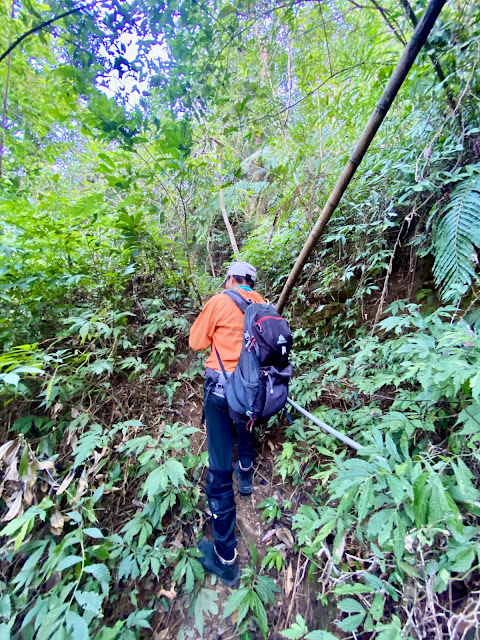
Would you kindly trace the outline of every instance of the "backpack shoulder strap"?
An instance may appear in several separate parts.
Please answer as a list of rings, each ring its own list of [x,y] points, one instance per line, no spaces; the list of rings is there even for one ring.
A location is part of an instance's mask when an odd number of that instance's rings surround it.
[[[247,309],[252,303],[252,301],[246,299],[240,294],[234,290],[223,291],[224,295],[225,294],[233,300],[237,305],[244,314]]]

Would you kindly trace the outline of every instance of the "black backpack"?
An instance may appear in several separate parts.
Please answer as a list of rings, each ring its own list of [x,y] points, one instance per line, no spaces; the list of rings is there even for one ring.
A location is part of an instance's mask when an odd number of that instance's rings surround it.
[[[228,405],[230,417],[236,422],[243,421],[248,417],[247,428],[251,429],[256,420],[266,420],[285,407],[287,398],[289,380],[292,374],[292,366],[288,361],[293,342],[288,323],[276,310],[274,306],[268,304],[256,303],[246,299],[235,291],[224,291],[237,305],[244,314],[244,336],[241,354],[236,368],[231,375],[227,375],[217,350],[217,356],[226,380],[224,390]]]

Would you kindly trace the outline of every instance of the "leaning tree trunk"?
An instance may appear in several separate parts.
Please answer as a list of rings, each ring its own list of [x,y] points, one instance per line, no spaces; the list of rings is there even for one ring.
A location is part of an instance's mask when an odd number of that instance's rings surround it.
[[[409,42],[369,120],[352,154],[344,168],[337,182],[315,224],[282,290],[277,306],[278,312],[282,311],[295,284],[318,241],[369,147],[377,131],[382,123],[419,52],[425,43],[430,32],[446,0],[430,0],[428,5]]]
[[[240,259],[240,254],[234,233],[231,224],[229,220],[227,211],[226,209],[223,191],[220,185],[219,196],[219,200],[223,218],[227,231],[232,249],[234,255],[237,260]],[[219,181],[221,180],[223,161],[224,145],[220,142],[218,140],[214,140],[220,149],[219,174]]]

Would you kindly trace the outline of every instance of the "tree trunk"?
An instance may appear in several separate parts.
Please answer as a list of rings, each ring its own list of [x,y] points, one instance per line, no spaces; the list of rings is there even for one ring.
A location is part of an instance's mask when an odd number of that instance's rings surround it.
[[[214,278],[216,278],[216,275],[214,263],[210,248],[210,231],[207,235],[207,237],[206,248],[210,264],[211,271],[213,279]]]
[[[447,0],[430,0],[428,5],[409,42],[369,120],[353,152],[342,172],[337,182],[315,224],[282,290],[277,306],[278,312],[282,311],[294,286],[308,259],[315,247],[325,227],[336,208],[357,169],[368,149],[377,131],[382,123],[413,64],[419,52],[425,43],[432,28],[446,1]]]
[[[279,212],[277,211],[274,216],[274,217],[266,242],[267,245],[269,245],[273,237],[277,222],[279,218]]]
[[[223,191],[220,187],[219,197],[222,214],[227,231],[230,241],[233,252],[237,260],[241,259],[238,247],[233,230],[228,217],[228,212],[227,214],[223,193]]]

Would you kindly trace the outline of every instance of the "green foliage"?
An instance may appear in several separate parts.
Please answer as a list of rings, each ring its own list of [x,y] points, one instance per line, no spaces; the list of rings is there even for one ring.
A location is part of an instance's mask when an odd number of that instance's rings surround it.
[[[275,593],[280,591],[279,587],[275,584],[272,578],[258,574],[256,566],[256,551],[251,544],[251,550],[252,560],[249,566],[243,570],[241,577],[241,586],[228,597],[223,613],[223,617],[226,618],[236,611],[237,615],[236,626],[239,634],[245,633],[249,625],[249,621],[255,620],[264,638],[266,638],[268,633],[268,624],[267,615],[265,607],[275,602]]]
[[[480,228],[480,164],[464,167],[465,177],[453,191],[448,202],[443,209],[441,217],[437,223],[433,241],[435,256],[435,262],[433,271],[437,285],[441,290],[443,299],[453,299],[457,302],[466,292],[475,276],[478,259],[474,248],[479,248]]]
[[[346,1],[265,7],[252,3],[204,5],[173,0],[166,7],[142,1],[93,4],[25,37],[0,63],[1,102],[5,111],[0,127],[0,393],[5,440],[1,448],[3,530],[0,634],[16,637],[134,639],[145,633],[155,613],[181,606],[192,613],[200,635],[218,608],[215,590],[202,588],[203,572],[191,545],[197,533],[201,504],[197,490],[206,454],[191,450],[190,410],[196,402],[203,357],[186,357],[188,328],[202,303],[216,288],[232,252],[218,196],[221,189],[242,257],[259,267],[259,290],[274,300],[412,31],[408,18],[390,2],[354,7]],[[479,537],[478,454],[480,407],[478,311],[476,301],[478,230],[478,3],[445,6],[428,40],[448,79],[440,82],[427,54],[422,51],[295,289],[290,318],[295,337],[293,398],[366,447],[355,459],[333,438],[299,418],[287,429],[274,470],[302,496],[298,507],[273,497],[260,504],[266,524],[292,517],[298,544],[311,566],[321,566],[326,597],[339,598],[339,624],[347,633],[368,634],[387,640],[408,634],[404,624],[414,583],[419,606],[408,610],[424,637],[438,633],[422,626],[433,616],[422,608],[431,595],[437,611],[448,612],[447,592],[454,581],[476,579]],[[226,611],[238,611],[238,632],[248,634],[257,625],[264,636],[276,585],[253,565],[244,571],[241,589],[230,597]],[[0,54],[30,30],[72,8],[69,3],[32,2],[0,7]],[[285,549],[276,544],[265,555],[261,569],[286,573]],[[329,638],[299,616],[285,637]],[[378,305],[401,296],[372,334],[369,329]],[[438,289],[460,308],[438,310],[430,256]],[[179,593],[174,603],[150,588],[154,577],[164,594]]]
[[[204,624],[204,616],[213,615],[218,614],[218,606],[217,604],[218,596],[217,592],[211,589],[201,588],[198,592],[193,603],[193,609],[196,627],[201,637],[203,636]]]
[[[329,632],[320,630],[309,631],[304,619],[299,613],[296,617],[296,622],[292,624],[289,628],[281,632],[281,635],[288,639],[297,640],[304,637],[307,640],[332,640],[336,637]]]
[[[479,461],[477,445],[479,436],[477,379],[480,351],[479,330],[452,316],[452,309],[442,309],[422,315],[417,307],[399,302],[389,310],[398,313],[385,318],[378,327],[387,334],[382,340],[358,338],[351,346],[351,352],[332,358],[323,368],[327,373],[319,383],[325,388],[337,379],[345,380],[365,395],[344,417],[334,410],[323,410],[323,419],[337,428],[346,428],[365,448],[353,458],[331,452],[328,459],[315,459],[315,449],[326,452],[327,434],[315,433],[298,420],[290,428],[290,439],[306,438],[314,469],[303,478],[328,478],[328,483],[318,489],[310,504],[301,505],[292,518],[296,539],[306,556],[314,559],[323,553],[326,543],[331,544],[331,556],[335,569],[335,596],[363,594],[361,600],[351,597],[338,601],[338,607],[344,616],[338,623],[343,632],[377,632],[380,637],[401,637],[400,610],[386,606],[385,593],[397,603],[408,584],[414,584],[420,594],[431,590],[438,602],[454,579],[470,576],[479,567],[480,529],[477,524],[480,513],[480,494],[472,468]],[[345,557],[346,547],[357,544],[376,560],[380,572],[360,572],[364,582],[357,582],[355,566]],[[305,628],[292,627],[291,633],[305,634]],[[382,408],[376,397],[390,401]],[[348,385],[343,396],[349,399]]]
[[[11,560],[9,599],[14,610],[24,603],[22,613],[12,618],[12,624],[26,634],[49,638],[61,633],[67,638],[88,637],[100,630],[102,611],[120,596],[123,581],[147,579],[151,574],[159,578],[169,565],[174,564],[173,579],[188,593],[192,592],[196,582],[203,582],[203,570],[196,557],[199,552],[170,549],[166,536],[153,535],[166,513],[175,513],[180,531],[195,511],[196,493],[178,495],[179,484],[188,485],[187,475],[192,468],[188,451],[188,437],[195,429],[171,425],[165,430],[160,443],[147,435],[128,439],[130,432],[143,424],[139,421],[131,420],[116,425],[108,431],[94,424],[85,429],[72,452],[72,471],[66,470],[53,486],[57,488],[55,498],[44,497],[38,505],[30,506],[24,513],[11,518],[0,533],[7,541],[2,550],[2,560]],[[119,433],[127,441],[117,449],[123,457],[134,451],[138,457],[130,472],[134,476],[148,474],[145,486],[156,469],[162,469],[166,481],[155,489],[149,502],[126,523],[119,533],[106,535],[98,525],[98,518],[104,509],[104,501],[121,480],[116,472],[118,463],[113,454],[110,463],[104,466],[105,483],[96,489],[89,486],[91,471],[86,472],[85,462],[91,459],[99,460],[94,454],[112,442]],[[117,630],[123,629],[119,637],[129,637],[128,633],[149,627],[149,620],[155,608],[136,607],[119,625]],[[84,469],[76,484],[73,469]],[[170,457],[173,451],[185,454],[176,461]],[[39,468],[54,469],[54,463]],[[32,597],[40,588],[43,595]],[[47,521],[51,532],[44,528]],[[166,463],[157,466],[163,458]]]
[[[276,497],[269,497],[264,500],[258,504],[257,509],[264,509],[261,515],[262,519],[265,519],[267,524],[271,524],[274,520],[281,517],[282,511],[278,504]]]

